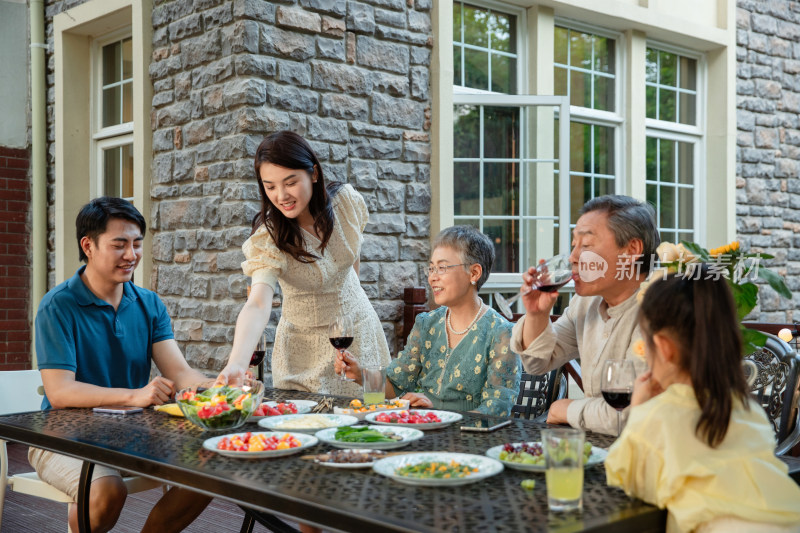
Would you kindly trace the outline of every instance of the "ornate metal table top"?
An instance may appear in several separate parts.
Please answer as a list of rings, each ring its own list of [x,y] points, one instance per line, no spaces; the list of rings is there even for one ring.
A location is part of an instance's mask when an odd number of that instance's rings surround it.
[[[296,455],[271,459],[245,459],[227,458],[202,448],[202,441],[219,433],[205,433],[187,420],[148,410],[138,415],[106,415],[94,413],[89,409],[68,409],[0,417],[0,438],[37,446],[202,491],[253,508],[320,524],[329,529],[383,531],[626,531],[659,531],[665,528],[665,513],[640,501],[629,499],[622,491],[606,486],[603,465],[586,467],[582,513],[548,513],[544,475],[505,469],[501,474],[473,484],[444,488],[412,487],[396,483],[369,470],[341,470],[320,466]],[[515,418],[511,425],[490,434],[462,433],[458,424],[427,432],[423,438],[407,446],[404,451],[446,451],[482,454],[490,447],[507,442],[538,440],[543,425]],[[321,399],[320,395],[267,388],[264,400]],[[590,433],[586,439],[596,446],[607,447],[614,438]],[[531,477],[537,481],[534,491],[522,490],[520,482]],[[256,424],[248,424],[234,431],[256,430]],[[321,443],[310,452],[319,453],[327,448]],[[347,399],[336,399],[335,404],[345,406]],[[466,423],[474,416],[466,413]]]

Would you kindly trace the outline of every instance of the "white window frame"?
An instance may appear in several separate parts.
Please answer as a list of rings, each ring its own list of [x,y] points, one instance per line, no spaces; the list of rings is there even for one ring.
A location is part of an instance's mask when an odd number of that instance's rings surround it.
[[[704,171],[706,167],[706,133],[707,71],[705,55],[697,52],[654,40],[648,39],[646,43],[646,47],[690,58],[696,60],[696,125],[692,125],[649,118],[645,116],[646,138],[651,137],[693,144],[694,150],[693,170],[694,174],[693,215],[694,222],[695,242],[705,245],[707,237],[707,226],[706,209],[702,208],[707,197],[707,177]]]
[[[134,143],[134,124],[133,119],[129,122],[102,128],[103,83],[102,78],[102,51],[104,46],[121,41],[132,36],[132,27],[125,27],[94,39],[91,46],[92,62],[91,84],[92,90],[91,97],[91,122],[92,126],[91,163],[90,189],[94,198],[106,195],[103,176],[103,150]],[[134,198],[124,198],[132,202]]]
[[[466,0],[457,0],[450,4],[467,4],[477,7],[500,12],[506,15],[511,15],[517,17],[516,55],[518,72],[517,72],[516,95],[522,95],[527,89],[527,82],[525,58],[525,54],[527,43],[527,19],[526,10],[514,5],[509,5],[489,0],[472,1]],[[472,88],[453,84],[454,93],[467,93],[506,94],[492,91]],[[464,69],[464,55],[462,52],[460,69],[463,77]],[[456,42],[454,35],[450,52],[451,56]],[[461,28],[463,33],[464,20],[462,15]],[[489,73],[491,77],[491,68]]]
[[[626,57],[624,36],[620,33],[603,28],[556,16],[553,23],[554,31],[556,26],[580,32],[592,34],[615,41],[614,59],[615,63],[614,84],[614,103],[615,111],[598,110],[586,107],[570,105],[570,112],[571,120],[579,123],[613,128],[614,151],[613,151],[615,178],[615,185],[614,190],[616,194],[625,194],[626,173],[623,161],[623,148],[625,115],[621,112],[625,107],[624,89],[625,81],[625,69],[623,68]],[[555,60],[550,67],[555,71]]]
[[[467,105],[522,108],[527,107],[555,107],[554,118],[559,119],[559,150],[558,159],[549,159],[529,158],[525,162],[558,163],[558,168],[553,171],[559,175],[558,219],[559,229],[558,239],[556,244],[558,253],[569,253],[571,240],[569,181],[569,127],[570,109],[568,96],[513,95],[488,94],[474,93],[460,93],[453,96],[453,105]],[[519,284],[520,273],[493,272],[486,283],[487,289],[502,288]],[[503,219],[508,218],[503,216],[478,216],[463,217],[482,220]],[[520,167],[520,185],[525,186],[525,166]],[[527,220],[545,219],[549,220],[553,217],[525,216]],[[525,133],[521,130],[520,146],[525,146]],[[482,185],[481,181],[481,192],[478,200],[483,203]],[[481,136],[481,153],[482,155],[483,136]],[[482,162],[482,157],[478,160]]]

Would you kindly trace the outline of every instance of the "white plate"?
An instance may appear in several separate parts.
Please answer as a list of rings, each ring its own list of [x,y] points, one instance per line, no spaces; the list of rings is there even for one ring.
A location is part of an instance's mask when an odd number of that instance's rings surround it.
[[[266,417],[258,422],[259,426],[266,428],[273,431],[293,432],[297,432],[313,434],[321,429],[353,425],[359,422],[355,417],[342,415],[328,414],[292,414]],[[298,427],[292,424],[307,417],[313,417],[323,422],[327,425],[323,427]]]
[[[347,463],[325,462],[315,459],[315,462],[320,465],[334,468],[347,469],[357,469],[371,467],[378,459],[370,459],[364,462],[356,463]],[[361,453],[365,454],[370,452],[374,452],[376,450],[362,449],[351,449],[342,450],[355,453]]]
[[[317,405],[317,402],[309,400],[287,400],[283,402],[271,401],[261,402],[271,407],[275,407],[279,403],[293,403],[297,408],[297,414],[305,414],[310,412],[313,407]],[[252,415],[246,422],[255,422],[268,417],[266,416],[258,416]],[[281,415],[273,415],[277,417]]]
[[[447,486],[462,485],[476,482],[499,473],[503,470],[503,465],[500,461],[479,455],[444,452],[422,452],[393,456],[377,461],[373,466],[374,471],[401,483],[419,486]],[[434,461],[448,463],[454,461],[472,467],[476,467],[480,470],[464,478],[432,479],[434,478],[423,479],[404,476],[396,474],[397,469],[405,466]]]
[[[332,411],[336,414],[342,414],[356,417],[360,420],[364,420],[365,416],[371,413],[394,411],[408,409],[410,404],[410,400],[396,399],[392,399],[388,401],[396,401],[402,403],[402,406],[394,408],[377,408],[374,410],[359,412],[351,408],[346,408],[334,407]]]
[[[410,411],[424,416],[428,413],[433,413],[438,416],[441,422],[427,423],[403,424],[377,421],[376,416],[380,413],[371,413],[365,416],[365,420],[370,423],[385,425],[396,427],[410,427],[425,430],[442,428],[461,420],[463,418],[461,414],[447,411],[416,409]]]
[[[331,428],[319,431],[315,435],[320,441],[338,448],[355,448],[378,449],[384,450],[403,447],[414,441],[418,440],[424,436],[423,432],[414,428],[404,427],[366,426],[384,433],[394,433],[402,437],[402,440],[389,442],[348,442],[336,441],[334,437],[338,428]]]
[[[544,472],[547,467],[543,464],[527,464],[516,462],[500,460],[499,455],[505,445],[500,445],[490,448],[485,452],[488,457],[495,459],[503,463],[507,467],[512,469],[530,472]],[[603,463],[608,454],[608,450],[593,446],[591,452],[589,459],[585,462],[584,466],[591,466],[597,464]],[[534,441],[530,441],[526,443],[530,445],[541,443]],[[523,442],[511,443],[517,446]]]
[[[203,443],[203,447],[208,450],[218,453],[225,456],[240,458],[267,458],[284,456],[294,454],[317,444],[318,440],[315,436],[297,433],[291,433],[292,436],[296,438],[301,442],[301,446],[293,448],[278,450],[268,450],[255,452],[243,451],[221,450],[216,447],[219,441],[226,437],[230,438],[235,435],[241,435],[244,433],[234,433],[207,439]],[[253,435],[258,434],[263,434],[267,437],[276,436],[279,438],[286,434],[277,432],[254,432]]]

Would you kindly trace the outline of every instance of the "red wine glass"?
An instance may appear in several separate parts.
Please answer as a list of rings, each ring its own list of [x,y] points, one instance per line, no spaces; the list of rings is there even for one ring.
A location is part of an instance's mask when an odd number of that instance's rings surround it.
[[[605,361],[601,381],[601,391],[604,399],[610,406],[617,410],[618,426],[618,436],[621,432],[621,411],[630,405],[636,374],[633,361],[625,359],[623,360],[609,360]]]
[[[328,335],[330,343],[343,355],[344,351],[352,344],[354,335],[353,323],[350,317],[346,315],[340,315],[328,326]],[[345,368],[340,375],[340,381],[354,381],[354,379],[347,377]]]
[[[268,343],[266,331],[264,331],[260,336],[257,344],[253,352],[249,365],[252,367],[257,367],[258,379],[263,381],[263,365]]]
[[[508,300],[499,293],[494,293],[494,298],[500,311],[509,319],[513,319],[513,311],[511,306],[521,297],[529,293],[533,290],[538,290],[542,292],[554,292],[567,283],[572,279],[572,269],[568,258],[562,255],[557,255],[545,261],[541,261],[535,268],[534,279],[532,286],[523,288],[518,294]]]

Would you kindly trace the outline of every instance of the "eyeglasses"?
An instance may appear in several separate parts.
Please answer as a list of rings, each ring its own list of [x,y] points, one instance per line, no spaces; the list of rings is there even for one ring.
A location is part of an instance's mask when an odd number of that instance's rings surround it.
[[[428,275],[430,276],[434,274],[443,275],[447,274],[448,269],[459,266],[467,266],[467,264],[455,264],[451,265],[431,266],[428,269]]]

